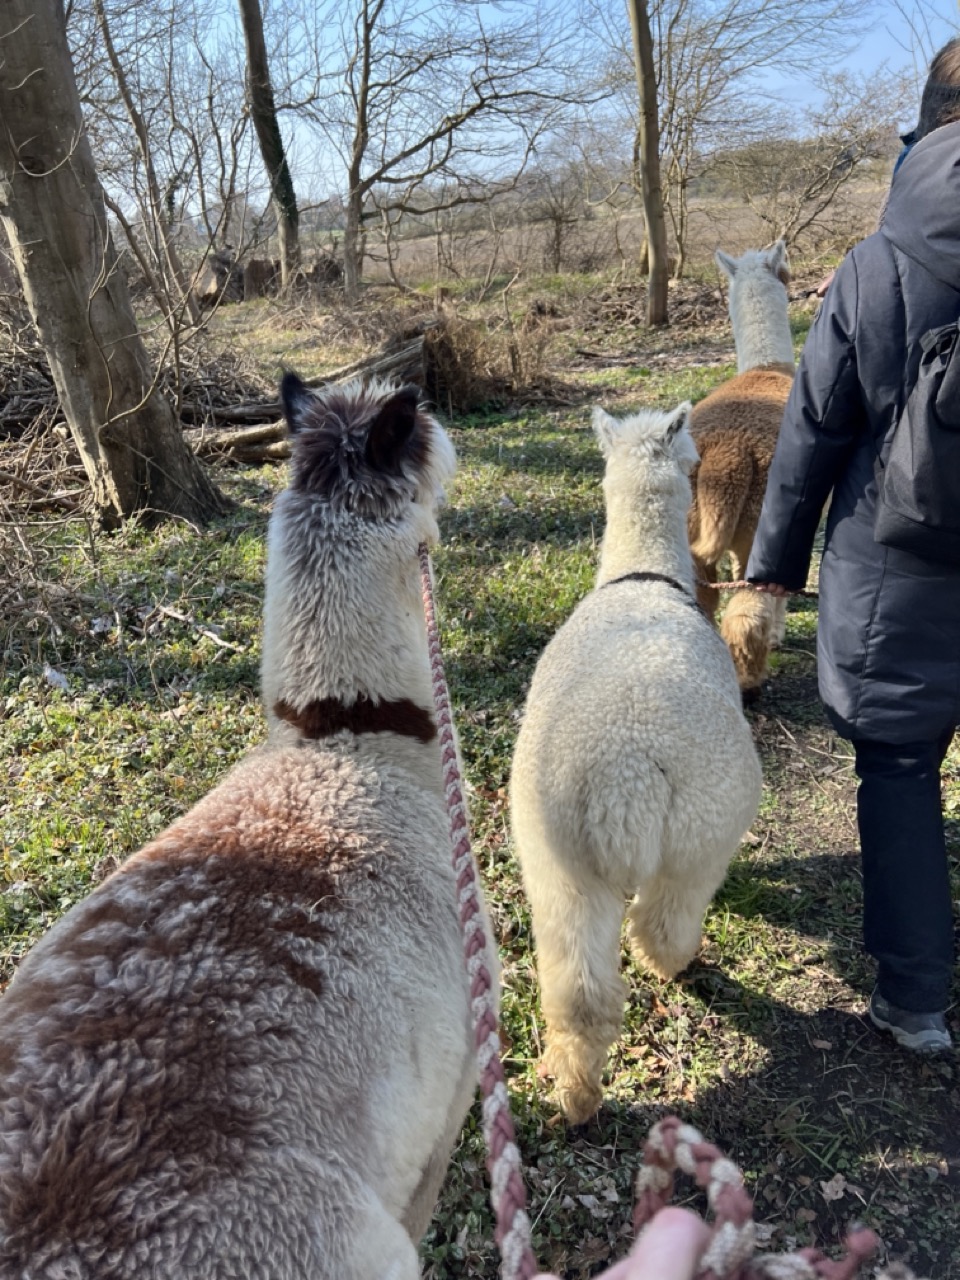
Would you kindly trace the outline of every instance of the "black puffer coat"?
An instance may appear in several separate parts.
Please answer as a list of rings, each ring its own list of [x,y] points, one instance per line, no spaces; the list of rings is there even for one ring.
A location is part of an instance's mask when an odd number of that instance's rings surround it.
[[[960,567],[926,561],[876,543],[873,536],[876,457],[917,378],[922,334],[960,318],[960,122],[935,130],[910,151],[894,179],[881,230],[855,247],[839,268],[807,340],[782,425],[747,577],[799,589],[806,580],[815,534],[824,504],[833,489],[821,570],[818,645],[820,692],[836,727],[843,736],[897,743],[935,741],[960,722]]]

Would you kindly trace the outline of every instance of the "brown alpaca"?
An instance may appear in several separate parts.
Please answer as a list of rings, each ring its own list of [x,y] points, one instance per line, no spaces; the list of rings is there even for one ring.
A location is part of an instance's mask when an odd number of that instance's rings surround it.
[[[717,581],[719,559],[728,551],[733,557],[736,578],[745,570],[759,518],[769,470],[794,373],[792,340],[787,313],[787,265],[784,244],[779,241],[771,250],[747,253],[738,261],[718,252],[717,261],[730,279],[730,307],[738,358],[738,375],[724,383],[693,409],[691,429],[701,460],[691,479],[693,493],[687,528],[698,577],[703,585]],[[744,700],[755,699],[766,675],[769,650],[783,639],[785,603],[754,591],[740,590],[731,594],[719,628],[731,652]],[[712,617],[716,614],[721,593],[707,585],[698,586],[699,602]]]

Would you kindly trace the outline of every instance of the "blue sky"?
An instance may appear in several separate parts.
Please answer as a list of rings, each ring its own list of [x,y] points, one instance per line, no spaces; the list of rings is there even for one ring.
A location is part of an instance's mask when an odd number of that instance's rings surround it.
[[[875,0],[873,10],[859,38],[851,42],[849,49],[840,52],[834,65],[823,70],[847,69],[859,75],[870,75],[885,65],[893,72],[905,72],[915,78],[917,107],[930,56],[950,38],[960,34],[960,0],[932,0],[928,3],[912,3],[908,0],[899,5],[892,0]],[[772,70],[762,78],[767,85],[773,85],[778,99],[804,106],[812,104],[817,96],[815,85],[794,75],[783,79]],[[899,122],[905,129],[915,124],[915,117]]]
[[[929,55],[949,39],[960,32],[960,5],[943,1],[928,5],[904,4],[899,6],[888,0],[878,0],[873,21],[854,51],[844,62],[854,70],[869,71],[885,61],[897,68],[911,70],[918,61],[925,65]],[[911,32],[910,18],[920,34],[923,47],[918,50]]]

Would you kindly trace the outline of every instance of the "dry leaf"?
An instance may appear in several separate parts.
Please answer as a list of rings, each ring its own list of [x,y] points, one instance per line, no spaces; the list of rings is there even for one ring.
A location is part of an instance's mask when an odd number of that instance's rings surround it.
[[[830,1202],[840,1200],[849,1188],[846,1180],[842,1174],[838,1172],[828,1181],[821,1181],[820,1186],[822,1195],[826,1201]]]

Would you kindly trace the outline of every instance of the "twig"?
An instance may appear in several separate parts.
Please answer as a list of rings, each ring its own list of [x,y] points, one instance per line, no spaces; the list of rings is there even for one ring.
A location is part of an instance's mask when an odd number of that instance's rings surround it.
[[[43,504],[56,505],[68,510],[76,510],[79,505],[75,497],[67,493],[56,493],[52,494],[31,482],[4,470],[0,470],[0,483],[10,484],[31,494]]]
[[[210,627],[200,622],[191,616],[165,605],[154,605],[154,612],[171,618],[191,627],[220,647],[238,652],[245,652],[245,646],[224,640]]]

